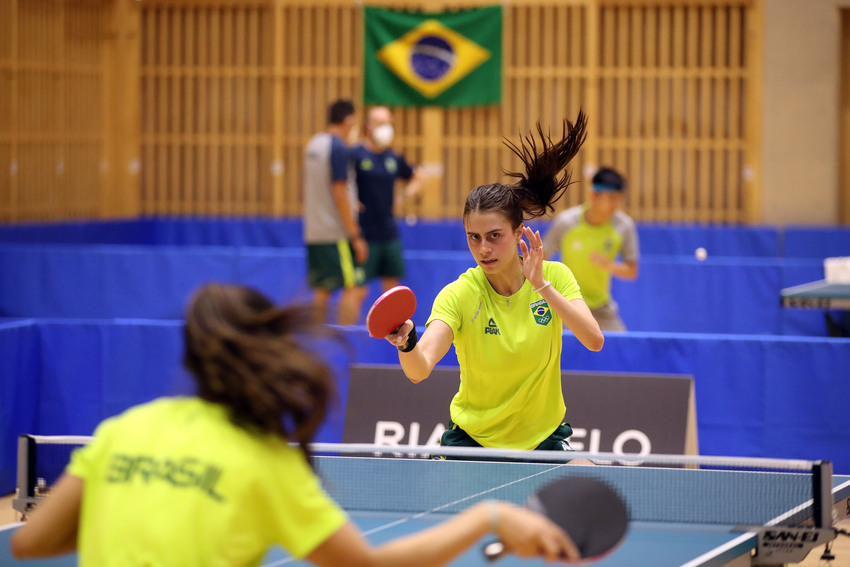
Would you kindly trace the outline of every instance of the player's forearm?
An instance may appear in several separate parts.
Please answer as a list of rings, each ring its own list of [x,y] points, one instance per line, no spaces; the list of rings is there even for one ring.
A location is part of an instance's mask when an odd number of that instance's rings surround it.
[[[60,478],[51,490],[51,496],[43,501],[34,511],[27,522],[13,534],[10,545],[13,556],[19,559],[49,557],[69,553],[77,549],[77,534],[79,519],[79,513],[82,497],[83,483],[81,479],[65,473]]]
[[[479,504],[434,527],[409,536],[394,540],[376,549],[374,565],[378,567],[425,567],[435,565],[444,565],[462,553],[491,530],[491,517],[487,504]]]
[[[414,199],[422,190],[427,177],[423,169],[420,167],[415,170],[413,175],[406,181],[403,192],[405,199]]]
[[[638,266],[636,262],[619,262],[615,263],[612,263],[609,270],[612,275],[620,279],[627,280],[635,280],[638,274]]]
[[[441,320],[433,320],[419,339],[414,348],[408,352],[399,352],[399,359],[405,375],[414,383],[420,382],[428,377],[438,361],[446,355],[451,345],[453,338],[453,334],[449,326]]]
[[[548,302],[550,307],[561,319],[567,327],[585,347],[592,351],[598,351],[602,349],[604,342],[604,336],[597,323],[584,301],[580,299],[569,301],[559,292],[551,286],[541,290],[541,295]]]
[[[411,382],[417,383],[428,378],[437,361],[431,361],[429,355],[425,351],[420,341],[410,352],[403,352],[399,351],[399,360],[405,374]]]
[[[333,188],[333,198],[336,208],[341,219],[345,230],[349,238],[354,238],[360,235],[360,227],[352,212],[354,210],[351,202],[350,203],[345,182],[335,182]]]

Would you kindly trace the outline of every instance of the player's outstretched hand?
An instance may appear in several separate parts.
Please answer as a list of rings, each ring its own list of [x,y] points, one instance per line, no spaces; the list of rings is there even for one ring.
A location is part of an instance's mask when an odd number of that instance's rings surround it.
[[[498,522],[497,535],[508,551],[522,557],[542,557],[549,561],[579,560],[581,557],[578,548],[564,531],[546,517],[524,508],[503,502],[496,503],[498,511]]]
[[[415,326],[411,319],[407,319],[401,326],[396,333],[391,333],[384,338],[391,344],[396,347],[404,346],[407,341],[409,335]]]
[[[531,227],[523,226],[523,233],[528,241],[527,245],[524,239],[521,239],[519,244],[522,255],[522,263],[524,275],[536,289],[544,285],[544,281],[542,270],[544,255],[543,242],[541,237],[539,231],[532,231]]]

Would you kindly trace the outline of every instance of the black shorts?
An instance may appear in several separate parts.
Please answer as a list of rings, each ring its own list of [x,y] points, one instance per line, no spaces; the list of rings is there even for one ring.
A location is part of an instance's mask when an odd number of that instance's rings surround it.
[[[535,448],[535,450],[560,451],[574,451],[569,444],[568,439],[573,433],[571,426],[567,423],[561,423],[554,431]],[[449,427],[443,434],[440,441],[440,446],[469,447],[482,447],[479,443],[472,438],[469,434],[452,422],[450,420]]]
[[[405,274],[405,267],[402,252],[402,245],[399,238],[383,241],[368,241],[369,249],[369,254],[367,259],[363,266],[366,280],[369,281],[376,278],[394,278],[401,279]]]
[[[309,286],[313,289],[321,289],[331,292],[341,288],[349,288],[363,285],[365,281],[363,268],[355,263],[353,251],[348,240],[341,240],[335,243],[307,245],[308,273]]]

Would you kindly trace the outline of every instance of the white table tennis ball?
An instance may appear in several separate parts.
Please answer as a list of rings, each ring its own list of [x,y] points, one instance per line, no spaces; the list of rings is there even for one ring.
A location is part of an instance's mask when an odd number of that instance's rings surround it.
[[[704,247],[700,247],[695,250],[695,255],[696,259],[700,261],[704,261],[707,257],[707,251]]]

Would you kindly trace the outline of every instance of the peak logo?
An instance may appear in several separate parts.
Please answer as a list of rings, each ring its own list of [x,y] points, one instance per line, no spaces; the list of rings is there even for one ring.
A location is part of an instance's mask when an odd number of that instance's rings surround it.
[[[498,326],[492,317],[490,318],[488,324],[484,330],[485,335],[489,334],[490,335],[500,335],[500,331]]]

